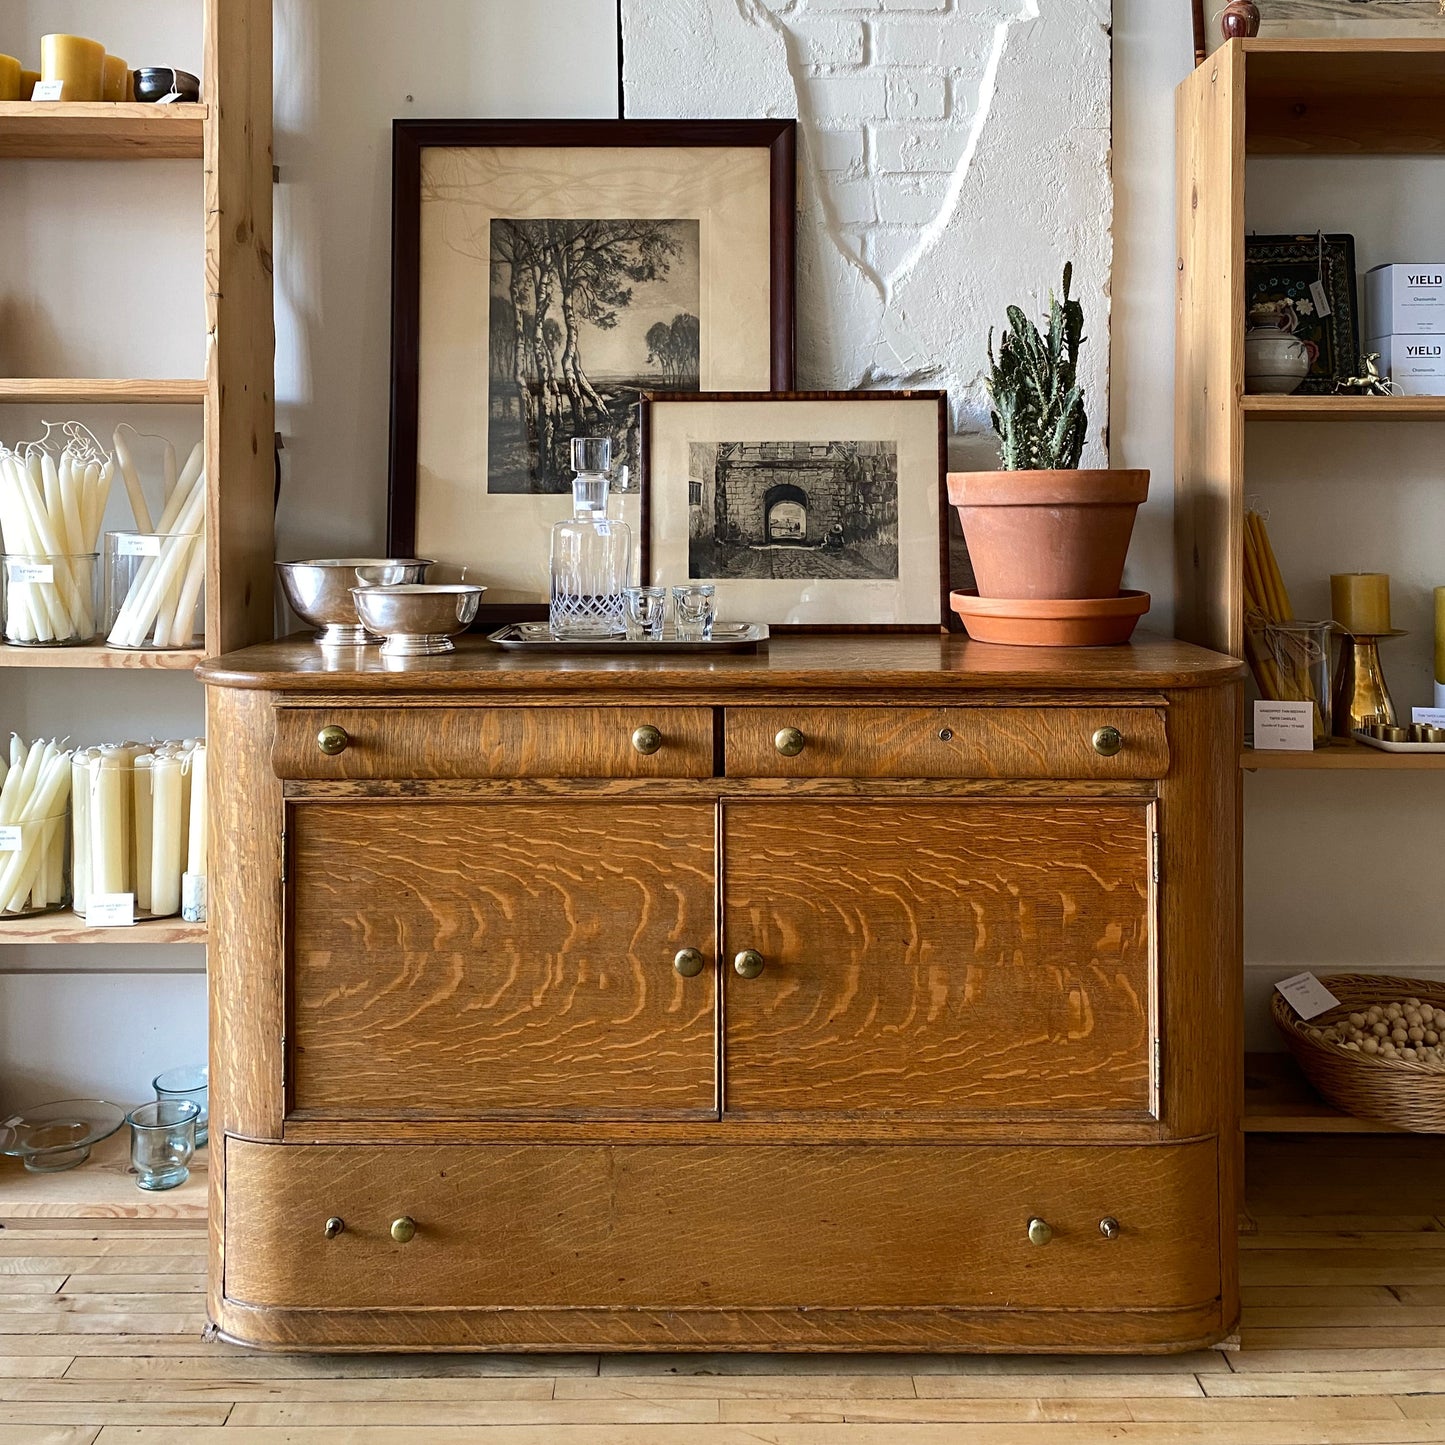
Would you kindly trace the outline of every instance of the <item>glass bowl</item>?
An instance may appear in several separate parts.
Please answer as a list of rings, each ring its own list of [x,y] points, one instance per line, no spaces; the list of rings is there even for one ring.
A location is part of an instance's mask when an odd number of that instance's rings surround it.
[[[208,1137],[208,1093],[209,1071],[207,1064],[195,1064],[173,1068],[158,1075],[153,1079],[153,1088],[157,1099],[178,1098],[195,1103],[199,1111],[196,1123],[195,1140],[198,1146],[206,1144]]]
[[[36,1106],[0,1122],[0,1154],[21,1158],[26,1169],[35,1172],[59,1172],[86,1162],[93,1145],[113,1135],[125,1121],[127,1112],[116,1104],[99,1099],[72,1099]]]

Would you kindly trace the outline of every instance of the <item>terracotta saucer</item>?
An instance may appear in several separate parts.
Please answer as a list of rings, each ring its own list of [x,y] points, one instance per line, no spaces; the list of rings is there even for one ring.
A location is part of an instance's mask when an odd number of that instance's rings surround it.
[[[974,641],[1012,645],[1061,647],[1118,645],[1128,641],[1141,616],[1149,610],[1152,598],[1145,591],[1125,590],[1115,597],[1099,599],[982,599],[972,590],[951,592],[951,608],[960,615],[970,636]]]

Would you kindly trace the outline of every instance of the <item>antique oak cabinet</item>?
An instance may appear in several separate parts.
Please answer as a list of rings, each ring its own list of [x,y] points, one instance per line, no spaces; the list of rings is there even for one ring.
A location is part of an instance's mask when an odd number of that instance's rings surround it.
[[[987,647],[950,637],[779,637],[757,657],[538,660],[467,640],[457,654],[390,670],[375,650],[332,654],[293,639],[205,663],[213,767],[211,1316],[225,1337],[270,1348],[1183,1350],[1228,1334],[1238,1314],[1234,1238],[1240,1111],[1238,827],[1239,663],[1163,639],[1090,652]]]

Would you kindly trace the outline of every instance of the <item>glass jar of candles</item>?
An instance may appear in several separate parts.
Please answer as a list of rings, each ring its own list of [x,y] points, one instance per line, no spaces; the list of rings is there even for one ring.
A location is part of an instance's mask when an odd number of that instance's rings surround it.
[[[96,636],[99,566],[98,554],[68,555],[30,555],[6,553],[0,559],[0,615],[4,641],[9,645],[35,647],[75,646],[92,642]]]
[[[0,822],[0,919],[60,911],[71,905],[71,872],[68,842],[69,808],[63,806],[49,816],[11,823]]]
[[[107,534],[105,561],[105,618],[107,646],[132,650],[175,650],[201,647],[203,635],[203,596],[206,556],[203,531],[164,533],[115,532]]]

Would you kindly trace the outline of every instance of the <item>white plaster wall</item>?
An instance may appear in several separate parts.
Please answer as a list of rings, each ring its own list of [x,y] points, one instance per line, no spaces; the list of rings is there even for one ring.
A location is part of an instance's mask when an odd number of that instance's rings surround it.
[[[1090,337],[1083,370],[1092,424],[1088,464],[1102,464],[1106,448],[1111,200],[1109,0],[622,0],[625,111],[629,117],[798,116],[801,130],[798,250],[799,385],[804,388],[943,386],[952,401],[957,461],[987,464],[994,453],[982,380],[989,328],[1002,326],[1009,302],[1038,310],[1072,258]]]

